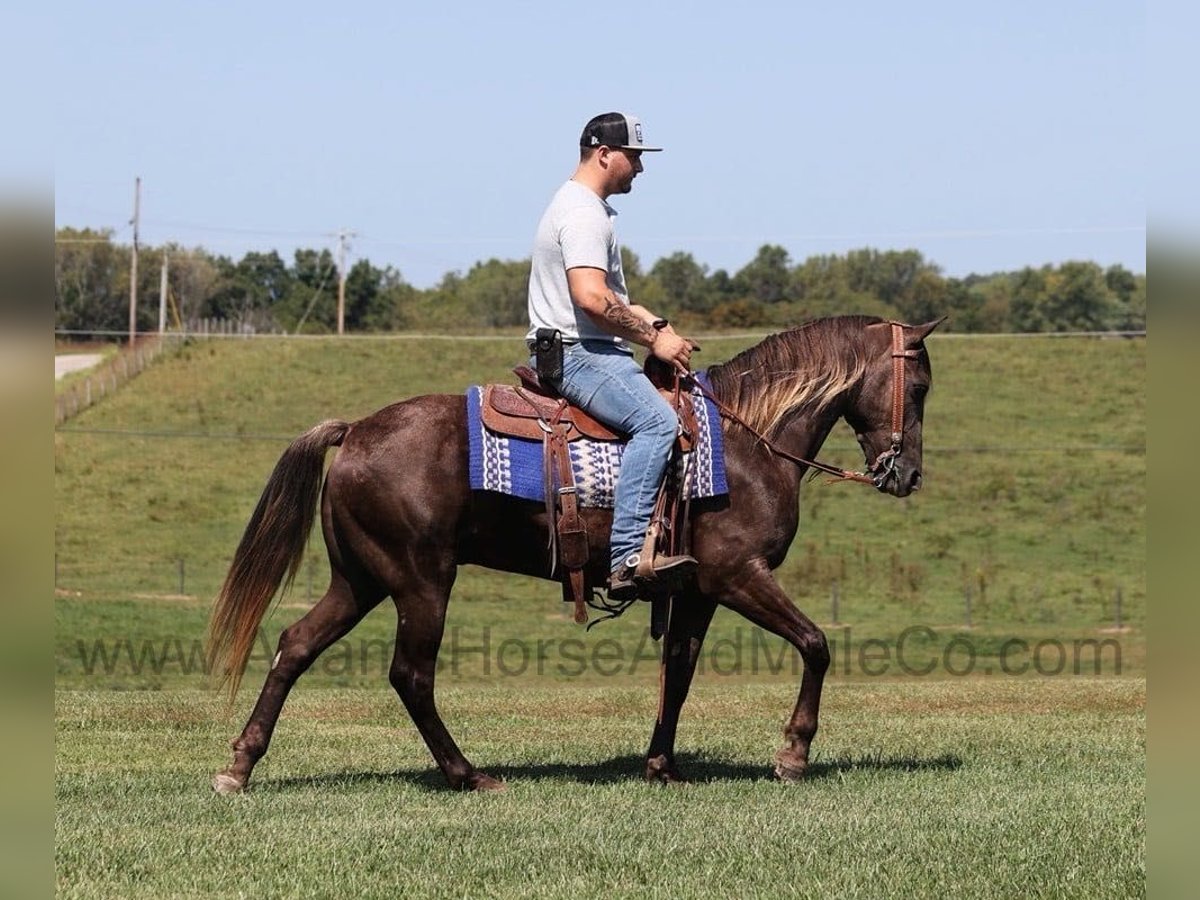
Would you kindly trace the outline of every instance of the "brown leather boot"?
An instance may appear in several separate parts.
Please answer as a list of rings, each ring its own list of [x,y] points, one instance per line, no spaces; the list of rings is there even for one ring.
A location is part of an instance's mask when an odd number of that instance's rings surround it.
[[[608,598],[613,601],[620,602],[636,599],[639,592],[638,584],[635,580],[635,567],[625,563],[620,565],[611,572],[608,590]]]
[[[695,576],[698,569],[698,561],[690,555],[683,554],[674,556],[657,556],[653,559],[652,564],[655,580],[679,584]]]
[[[653,577],[647,578],[637,575],[639,559],[636,553],[612,571],[607,595],[611,600],[622,602],[636,598],[648,599],[648,593],[672,587],[677,587],[694,576],[698,568],[698,561],[690,555],[656,556],[652,564]]]

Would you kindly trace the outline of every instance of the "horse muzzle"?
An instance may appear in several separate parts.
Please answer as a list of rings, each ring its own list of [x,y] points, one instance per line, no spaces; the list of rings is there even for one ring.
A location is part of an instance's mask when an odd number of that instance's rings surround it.
[[[880,491],[898,497],[905,497],[919,490],[922,484],[922,474],[918,468],[899,465],[894,465],[880,471],[873,472],[871,476],[875,487]]]
[[[869,470],[869,474],[877,490],[898,497],[905,497],[921,488],[922,476],[919,467],[905,463],[898,443],[894,442],[890,449],[880,454]]]

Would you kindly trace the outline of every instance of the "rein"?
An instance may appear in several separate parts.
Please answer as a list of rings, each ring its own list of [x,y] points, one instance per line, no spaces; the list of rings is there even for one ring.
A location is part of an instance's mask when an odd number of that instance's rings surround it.
[[[806,459],[782,449],[767,437],[747,423],[742,417],[720,400],[702,382],[695,381],[703,395],[714,403],[722,415],[739,424],[762,442],[772,452],[795,463],[825,472],[838,481],[851,481],[871,485],[881,489],[894,470],[895,462],[902,451],[905,385],[904,360],[917,357],[919,351],[904,349],[903,324],[891,320],[892,390],[891,444],[888,450],[881,453],[867,471],[861,473],[826,464],[819,461]]]

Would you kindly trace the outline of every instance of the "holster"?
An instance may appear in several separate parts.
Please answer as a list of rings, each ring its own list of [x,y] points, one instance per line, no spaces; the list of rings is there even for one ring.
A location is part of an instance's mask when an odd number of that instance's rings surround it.
[[[563,373],[563,344],[560,330],[551,328],[538,328],[535,333],[535,341],[534,350],[538,375],[540,381],[557,389],[561,384]]]

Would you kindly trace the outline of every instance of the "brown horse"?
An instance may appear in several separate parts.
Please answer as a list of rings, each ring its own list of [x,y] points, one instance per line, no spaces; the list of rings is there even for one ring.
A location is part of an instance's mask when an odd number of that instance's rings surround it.
[[[246,528],[214,610],[210,628],[209,661],[236,692],[260,623],[280,586],[295,577],[314,518],[327,448],[341,447],[324,480],[320,517],[331,567],[331,584],[319,603],[280,635],[277,653],[247,725],[233,744],[233,763],[213,779],[218,792],[241,791],[267,748],[286,697],[299,675],[389,594],[396,603],[398,626],[390,680],[452,788],[497,789],[503,783],[474,768],[456,745],[434,706],[434,675],[450,595],[458,565],[469,564],[549,578],[548,521],[543,504],[469,489],[467,415],[463,395],[426,395],[393,404],[358,422],[325,421],[298,438],[282,455]],[[807,467],[840,417],[855,430],[878,489],[902,498],[921,486],[923,401],[932,377],[924,340],[939,323],[897,327],[876,318],[850,316],[819,320],[771,337],[707,372],[713,393],[735,416],[724,426],[728,496],[691,505],[691,548],[700,565],[695,585],[674,600],[665,636],[661,711],[650,742],[645,771],[648,780],[683,781],[674,759],[676,728],[706,632],[718,603],[790,642],[802,656],[804,670],[796,706],[784,729],[785,745],[775,756],[775,774],[784,779],[800,778],[807,767],[830,652],[823,632],[789,600],[770,573],[781,564],[798,528],[798,491]],[[601,585],[607,577],[609,510],[585,510],[588,533],[594,537],[588,575]]]

